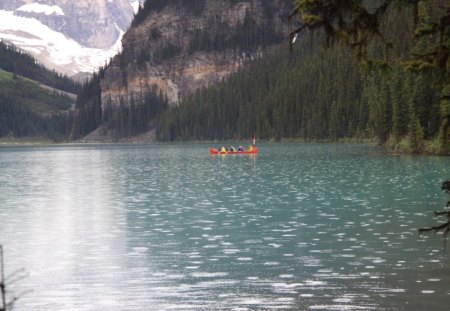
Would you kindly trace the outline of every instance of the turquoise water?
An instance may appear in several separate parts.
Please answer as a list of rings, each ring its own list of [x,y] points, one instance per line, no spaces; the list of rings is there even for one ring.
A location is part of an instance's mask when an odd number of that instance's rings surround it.
[[[23,267],[28,275],[8,286],[8,299],[27,291],[16,303],[14,310],[354,310],[447,310],[450,299],[450,251],[439,234],[417,235],[417,228],[435,224],[445,219],[433,218],[432,212],[443,208],[449,197],[440,190],[441,181],[450,178],[450,158],[390,155],[380,148],[361,145],[261,145],[259,156],[209,156],[209,145],[96,145],[0,148],[0,243],[4,246],[6,276]]]

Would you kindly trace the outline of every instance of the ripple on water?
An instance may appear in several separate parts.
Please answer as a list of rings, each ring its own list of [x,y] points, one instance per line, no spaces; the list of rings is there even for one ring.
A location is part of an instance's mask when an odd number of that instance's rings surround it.
[[[277,262],[264,262],[264,265],[267,266],[277,266],[281,263]]]
[[[119,147],[98,157],[81,157],[87,161],[62,167],[105,167],[105,170],[84,173],[80,170],[54,175],[54,165],[47,168],[47,174],[53,177],[47,181],[57,189],[58,176],[72,176],[63,183],[69,186],[62,200],[49,186],[48,193],[62,202],[46,216],[45,201],[34,199],[42,194],[41,189],[35,189],[16,205],[26,205],[16,210],[23,214],[14,215],[16,202],[2,201],[6,207],[0,206],[0,235],[18,246],[17,256],[21,248],[35,250],[31,244],[58,243],[58,239],[42,239],[54,232],[61,232],[64,239],[57,247],[64,250],[56,254],[59,269],[46,270],[69,277],[78,277],[78,269],[72,269],[75,257],[81,260],[77,268],[100,273],[85,276],[91,283],[92,295],[105,292],[104,296],[76,303],[77,310],[117,309],[117,300],[124,304],[123,310],[136,310],[145,305],[161,310],[307,310],[381,310],[383,297],[395,309],[404,303],[405,291],[413,299],[449,297],[448,280],[433,270],[447,259],[432,236],[422,237],[427,243],[416,244],[416,220],[423,222],[431,215],[423,209],[424,203],[439,200],[441,194],[439,189],[430,197],[431,187],[413,193],[411,203],[406,206],[407,191],[415,190],[417,169],[406,165],[425,161],[430,179],[417,189],[433,183],[445,172],[447,161],[421,158],[363,157],[357,152],[334,153],[334,149],[355,149],[351,147],[293,146],[276,145],[277,152],[269,145],[260,158],[208,158],[204,153],[204,146],[158,146],[157,152],[150,147]],[[88,286],[81,282],[78,287],[64,287],[47,291],[43,297],[52,303],[68,297],[69,302],[75,300]],[[46,184],[39,178],[20,179],[20,174],[9,173],[0,183],[0,199],[15,185],[39,179],[38,188]],[[95,202],[95,208],[84,209],[82,204],[71,206],[72,193],[87,197],[86,202]],[[133,167],[107,161],[126,155]],[[29,262],[45,266],[45,262],[31,253]],[[420,281],[416,275],[408,284],[409,274],[417,272],[415,266],[420,268]],[[368,296],[346,295],[356,288]],[[40,303],[30,302],[23,310],[38,308]],[[20,219],[13,224],[20,224],[24,215],[22,225],[10,226],[5,219]],[[10,170],[1,164],[5,157],[0,157],[1,173]],[[67,246],[76,251],[66,258]],[[59,229],[56,217],[66,226]],[[405,288],[388,288],[402,283]],[[45,167],[47,161],[39,161],[39,167]],[[92,181],[90,175],[103,177]],[[70,185],[69,181],[78,179],[78,183]],[[394,185],[406,184],[408,189]],[[118,283],[127,285],[116,289]]]
[[[225,254],[231,255],[234,254],[241,252],[242,251],[238,249],[234,249],[228,248],[227,249],[223,249],[222,252]]]
[[[378,308],[377,306],[357,305],[339,304],[335,304],[337,305],[315,305],[309,306],[309,308],[307,309],[314,310],[329,310],[334,311],[334,310],[338,311],[345,310],[377,310]]]
[[[219,245],[215,244],[207,244],[209,245],[204,245],[203,248],[208,249],[214,249],[219,247]]]
[[[190,276],[197,278],[216,278],[229,276],[227,272],[212,272],[214,273],[208,272],[195,272],[190,274],[192,275]]]

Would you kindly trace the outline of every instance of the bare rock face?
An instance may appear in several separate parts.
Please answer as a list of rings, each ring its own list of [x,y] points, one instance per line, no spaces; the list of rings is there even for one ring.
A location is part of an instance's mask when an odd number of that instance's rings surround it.
[[[122,53],[114,58],[105,72],[105,78],[101,81],[102,97],[102,104],[108,103],[114,105],[129,101],[131,97],[140,98],[148,91],[155,91],[167,96],[170,104],[175,105],[184,97],[203,87],[216,84],[231,73],[237,71],[240,67],[261,56],[269,49],[285,41],[287,30],[287,17],[290,7],[291,1],[279,0],[270,1],[262,0],[243,0],[239,1],[209,0],[199,1],[191,1],[191,6],[183,5],[183,1],[168,1],[167,5],[150,10],[145,18],[132,26],[122,39],[123,48]]]

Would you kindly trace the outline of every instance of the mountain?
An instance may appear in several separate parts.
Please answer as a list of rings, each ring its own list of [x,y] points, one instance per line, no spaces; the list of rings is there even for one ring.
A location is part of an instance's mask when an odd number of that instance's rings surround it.
[[[131,96],[138,98],[150,88],[165,95],[172,106],[199,88],[214,84],[242,66],[263,55],[271,48],[284,42],[287,31],[287,17],[293,1],[285,0],[266,1],[260,0],[232,1],[204,0],[153,0],[146,2],[136,15],[131,27],[123,37],[123,49],[108,66],[105,72],[105,78],[101,82],[103,105],[108,101],[117,106],[122,98],[128,103]]]
[[[216,0],[152,0],[145,3],[137,12],[131,26],[122,39],[122,52],[115,56],[99,73],[92,81],[93,85],[86,91],[90,94],[82,94],[86,101],[78,103],[73,136],[77,139],[102,126],[102,133],[112,134],[108,130],[114,129],[114,137],[136,134],[154,127],[154,121],[160,113],[178,103],[198,90],[218,83],[232,73],[270,52],[276,47],[284,43],[288,29],[287,18],[292,6],[292,0],[277,0],[273,1],[257,0],[226,1]],[[145,107],[147,119],[143,119],[140,110]],[[90,115],[97,115],[97,118],[86,118]]]
[[[139,7],[139,0],[99,0],[95,1],[81,0],[77,1],[63,0],[5,0],[0,3],[0,38],[31,54],[41,63],[48,67],[64,74],[73,75],[84,72],[91,73],[120,51],[122,35],[128,28]]]

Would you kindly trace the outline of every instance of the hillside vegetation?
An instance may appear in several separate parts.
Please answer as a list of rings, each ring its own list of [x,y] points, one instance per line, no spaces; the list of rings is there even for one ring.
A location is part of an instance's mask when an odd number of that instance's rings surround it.
[[[93,79],[88,87],[84,87],[79,97],[72,138],[81,138],[100,127],[105,137],[111,134],[116,138],[124,137],[154,128],[156,119],[170,106],[178,105],[180,99],[190,95],[197,89],[203,86],[216,84],[224,77],[249,63],[285,41],[285,33],[287,29],[287,14],[292,6],[291,0],[278,0],[270,1],[256,0],[234,1],[200,0],[193,1],[177,0],[147,1],[137,14],[130,28],[124,36],[122,52],[115,56]]]
[[[259,138],[268,139],[299,138],[305,140],[336,140],[348,138],[376,139],[380,142],[408,152],[422,152],[425,147],[423,139],[433,140],[439,131],[439,94],[433,87],[430,76],[412,74],[404,69],[403,62],[415,46],[411,13],[392,11],[385,22],[386,38],[395,43],[389,70],[383,73],[365,70],[353,57],[350,48],[338,45],[324,49],[320,35],[315,37],[313,42],[307,35],[297,42],[292,55],[288,54],[287,48],[282,47],[275,54],[266,56],[214,87],[201,90],[164,115],[158,122],[157,137],[160,141],[246,138],[255,133]],[[382,55],[382,45],[375,41],[369,48],[372,55]]]
[[[16,138],[29,137],[47,140],[66,140],[69,136],[73,118],[71,110],[75,103],[75,94],[80,91],[82,85],[69,78],[48,69],[37,63],[33,57],[15,48],[0,41],[0,137]]]
[[[298,39],[291,54],[288,50],[287,37],[283,40],[278,33],[271,33],[269,23],[254,19],[250,13],[236,26],[243,31],[229,30],[217,20],[205,18],[212,24],[196,29],[181,47],[182,40],[172,46],[157,28],[145,29],[151,12],[165,9],[169,5],[185,9],[188,2],[194,17],[204,13],[206,0],[192,2],[173,0],[169,2],[149,0],[136,16],[133,27],[140,27],[139,33],[150,38],[139,51],[137,44],[139,40],[129,40],[123,51],[89,81],[80,86],[74,114],[60,115],[56,126],[58,135],[78,139],[97,129],[116,139],[136,135],[154,129],[158,141],[222,140],[247,138],[255,133],[258,138],[268,140],[297,139],[307,141],[373,140],[401,151],[413,153],[427,152],[443,154],[437,142],[440,129],[440,90],[433,84],[434,78],[428,73],[418,74],[405,70],[405,61],[410,59],[412,53],[427,45],[427,41],[414,38],[413,11],[391,9],[383,22],[381,30],[386,41],[394,43],[389,53],[388,67],[371,68],[356,60],[350,47],[338,44],[324,46],[325,37],[318,31],[313,37],[304,31]],[[137,86],[128,84],[128,76],[133,73],[136,80],[148,78],[149,70],[162,62],[169,69],[175,59],[179,62],[192,53],[227,50],[238,54],[247,48],[256,50],[261,47],[271,47],[255,54],[250,63],[216,84],[212,83],[183,98],[179,104],[170,106],[167,96],[156,87],[145,88],[145,92],[127,92]],[[385,55],[385,42],[374,40],[367,46],[369,57],[379,58]],[[27,104],[25,99],[22,104],[15,104],[15,114],[22,106],[44,118],[46,107],[41,109],[38,103]],[[262,6],[270,19],[271,4],[263,2]],[[15,74],[1,83],[18,83]],[[431,12],[438,10],[432,2],[427,2]],[[118,81],[124,84],[115,89],[111,85]],[[104,85],[109,84],[109,95],[104,94]],[[185,57],[177,58],[178,53],[184,53]],[[158,44],[153,46],[152,40],[157,40]],[[26,113],[20,110],[26,121]],[[63,99],[54,99],[61,104]],[[22,129],[21,136],[28,131]],[[119,94],[115,99],[110,95]]]
[[[81,85],[70,78],[48,69],[44,66],[38,63],[32,56],[17,49],[12,45],[8,45],[0,40],[0,68],[4,70],[36,81],[53,88],[59,89],[59,90],[71,93],[76,94],[80,91]]]
[[[101,134],[111,137],[115,141],[121,138],[146,132],[154,127],[154,121],[158,119],[161,113],[168,109],[167,99],[160,94],[155,94],[155,92],[147,92],[139,98],[131,97],[130,102],[125,104],[122,98],[118,107],[113,107],[109,99],[102,103],[101,97],[100,81],[104,76],[105,68],[101,68],[98,73],[94,74],[91,80],[82,85],[82,89],[77,98],[76,105],[76,111],[71,126],[70,139],[78,139],[100,127],[102,128]],[[105,106],[102,111],[102,104]]]
[[[10,73],[0,69],[0,137],[18,138],[25,137],[32,137],[43,139],[61,140],[68,137],[71,120],[69,110],[74,102],[68,97],[57,92],[44,89],[36,82]]]

